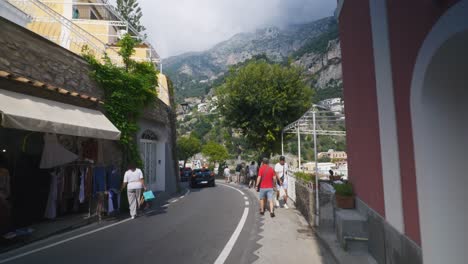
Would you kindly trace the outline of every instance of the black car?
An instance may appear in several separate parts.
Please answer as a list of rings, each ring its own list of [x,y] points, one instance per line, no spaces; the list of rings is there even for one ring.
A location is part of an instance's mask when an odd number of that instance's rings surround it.
[[[185,168],[180,168],[180,176],[181,182],[188,182],[190,179],[192,175],[192,169],[187,167]]]
[[[204,186],[214,187],[215,185],[215,176],[213,172],[207,169],[195,169],[192,171],[192,175],[191,179],[190,184],[191,187]]]

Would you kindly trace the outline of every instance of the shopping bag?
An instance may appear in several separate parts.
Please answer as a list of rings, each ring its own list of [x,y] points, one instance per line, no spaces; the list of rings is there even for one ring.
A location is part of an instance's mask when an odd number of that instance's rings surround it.
[[[286,195],[285,191],[282,187],[279,189],[280,197],[282,197]]]
[[[151,191],[147,191],[143,193],[144,200],[146,201],[150,201],[155,199],[154,193]]]

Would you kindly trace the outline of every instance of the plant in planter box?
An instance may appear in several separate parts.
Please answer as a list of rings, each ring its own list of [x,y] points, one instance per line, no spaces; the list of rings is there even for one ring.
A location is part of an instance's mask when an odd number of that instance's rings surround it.
[[[335,195],[337,207],[344,209],[353,209],[355,206],[355,199],[354,194],[353,187],[351,183],[344,183],[342,184],[334,184],[335,192],[336,190]]]
[[[296,172],[295,175],[296,178],[301,180],[305,182],[309,187],[315,189],[315,174],[311,173],[300,172]]]

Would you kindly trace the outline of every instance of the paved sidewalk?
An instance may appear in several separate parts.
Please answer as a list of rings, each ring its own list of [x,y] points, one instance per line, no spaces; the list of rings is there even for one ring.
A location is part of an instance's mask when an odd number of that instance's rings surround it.
[[[267,211],[261,218],[263,223],[262,230],[259,235],[263,238],[256,242],[262,246],[254,253],[260,258],[253,263],[257,264],[276,263],[284,263],[291,264],[298,263],[302,264],[306,263],[321,264],[335,264],[335,263],[329,252],[325,250],[317,239],[314,233],[301,214],[297,211],[292,203],[288,202],[289,209],[279,208],[275,210],[276,218],[271,218]],[[253,189],[248,190],[258,195]]]

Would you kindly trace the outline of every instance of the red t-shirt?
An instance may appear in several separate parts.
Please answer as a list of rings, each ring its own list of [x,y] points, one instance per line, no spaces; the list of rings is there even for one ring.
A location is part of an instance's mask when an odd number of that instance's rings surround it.
[[[259,170],[258,177],[259,177],[263,178],[261,179],[260,188],[264,189],[265,188],[273,188],[274,186],[273,178],[275,175],[274,169],[267,165],[262,165]]]

